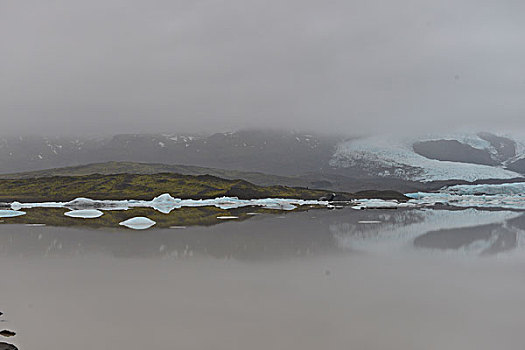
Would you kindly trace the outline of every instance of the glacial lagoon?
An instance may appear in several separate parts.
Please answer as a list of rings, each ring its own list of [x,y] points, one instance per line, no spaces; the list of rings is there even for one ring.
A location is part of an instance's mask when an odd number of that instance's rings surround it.
[[[95,343],[98,349],[238,349],[302,348],[476,349],[515,348],[522,342],[520,329],[525,320],[521,305],[525,305],[525,284],[523,280],[525,213],[518,210],[471,208],[402,207],[387,209],[371,203],[369,210],[357,210],[351,206],[326,209],[306,206],[300,210],[279,211],[252,206],[224,209],[213,206],[180,208],[165,214],[149,207],[102,211],[104,215],[88,219],[66,216],[68,208],[24,208],[26,215],[4,218],[0,226],[0,271],[2,278],[2,310],[7,316],[3,326],[18,333],[12,342],[22,349],[92,349]],[[117,224],[130,217],[146,217],[157,223],[146,230],[132,230]],[[199,225],[194,225],[195,216],[201,219]]]

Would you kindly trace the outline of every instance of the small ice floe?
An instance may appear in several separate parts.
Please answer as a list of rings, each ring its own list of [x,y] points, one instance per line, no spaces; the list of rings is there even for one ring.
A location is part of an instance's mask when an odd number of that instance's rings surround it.
[[[46,226],[46,224],[40,223],[32,223],[28,224],[25,224],[25,226],[30,227],[41,227]]]
[[[64,215],[70,217],[77,218],[81,218],[88,219],[97,218],[103,215],[103,212],[100,211],[95,209],[84,209],[82,210],[73,210],[65,213]]]
[[[73,200],[69,202],[63,204],[63,206],[73,209],[95,209],[116,210],[126,210],[129,208],[129,204],[127,200],[92,200],[94,199],[80,197]]]
[[[37,207],[42,208],[58,208],[63,207],[63,203],[59,202],[50,202],[30,203],[21,203],[16,201],[12,203],[11,204],[11,209],[16,210],[24,209],[28,209]]]
[[[185,229],[188,227],[184,226],[171,226],[168,228],[173,229]]]
[[[381,223],[381,221],[373,220],[362,220],[357,222],[360,224],[377,224]]]
[[[156,222],[146,217],[136,217],[129,219],[119,223],[119,225],[127,227],[131,229],[140,230],[148,229],[149,228],[156,224]]]
[[[0,218],[7,218],[20,216],[25,214],[27,213],[22,211],[16,210],[0,210]]]
[[[234,216],[218,216],[217,219],[222,220],[228,220],[237,219],[240,217]]]
[[[360,210],[365,209],[393,209],[410,207],[414,207],[416,204],[405,202],[401,202],[401,203],[396,200],[392,200],[370,199],[364,199],[362,200],[358,200],[352,208]]]

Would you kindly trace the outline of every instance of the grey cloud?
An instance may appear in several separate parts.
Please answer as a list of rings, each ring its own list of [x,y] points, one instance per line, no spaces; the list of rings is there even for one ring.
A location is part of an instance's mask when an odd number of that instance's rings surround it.
[[[0,104],[2,108],[2,133],[99,133],[179,131],[222,131],[250,127],[275,127],[358,133],[375,131],[473,126],[483,128],[521,128],[525,108],[525,23],[522,19],[525,8],[522,1],[425,1],[399,0],[319,1],[205,0],[201,1],[71,0],[31,1],[1,0],[0,5]]]

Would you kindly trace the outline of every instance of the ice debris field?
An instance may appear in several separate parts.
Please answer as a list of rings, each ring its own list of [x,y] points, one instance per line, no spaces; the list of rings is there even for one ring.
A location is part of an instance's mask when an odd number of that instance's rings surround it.
[[[96,200],[85,198],[78,198],[69,202],[11,203],[11,210],[0,210],[0,218],[6,218],[20,216],[26,213],[21,209],[40,208],[64,208],[71,209],[63,215],[74,218],[94,219],[104,215],[103,210],[125,210],[133,208],[151,208],[167,215],[174,210],[185,207],[199,207],[214,206],[225,210],[246,207],[257,207],[269,209],[289,211],[305,205],[315,205],[322,206],[331,209],[343,207],[327,201],[273,198],[244,200],[233,197],[224,197],[198,200],[174,198],[169,194],[163,194],[150,201],[136,200]],[[357,200],[347,203],[355,210],[372,209],[386,209],[434,207],[440,204],[454,207],[467,208],[514,210],[521,211],[525,210],[525,182],[491,185],[459,185],[446,187],[437,192],[419,192],[405,194],[410,199],[402,203],[396,200],[367,199]],[[142,217],[138,217],[123,221],[120,225],[135,229],[146,229],[155,225],[155,221]],[[224,220],[239,219],[235,216],[217,216],[217,220]]]

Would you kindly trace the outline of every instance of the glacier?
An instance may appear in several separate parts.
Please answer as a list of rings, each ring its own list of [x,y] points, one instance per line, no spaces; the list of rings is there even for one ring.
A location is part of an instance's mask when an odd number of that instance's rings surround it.
[[[388,177],[394,177],[406,180],[426,182],[444,180],[463,180],[471,182],[484,179],[509,179],[522,177],[521,174],[495,166],[430,159],[414,152],[413,143],[421,141],[444,140],[456,140],[477,149],[486,149],[492,154],[496,152],[490,143],[471,133],[455,133],[453,134],[399,137],[387,136],[373,136],[347,141],[339,144],[330,161],[331,167],[340,168],[358,167],[373,175]],[[525,150],[522,144],[518,142],[517,153]],[[524,156],[520,153],[517,157]]]

